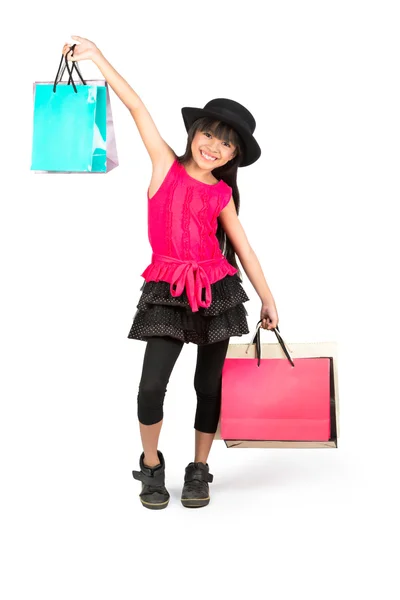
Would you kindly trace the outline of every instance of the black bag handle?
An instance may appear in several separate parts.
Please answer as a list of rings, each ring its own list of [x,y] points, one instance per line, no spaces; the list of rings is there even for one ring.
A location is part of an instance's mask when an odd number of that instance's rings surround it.
[[[87,85],[83,78],[81,74],[79,66],[77,61],[72,61],[72,66],[71,70],[69,70],[69,66],[67,58],[68,52],[65,58],[66,58],[65,62],[64,67],[60,76],[60,80],[61,80],[66,68],[67,68],[68,72],[69,72],[70,76],[68,83],[72,82],[72,77],[71,73],[75,67],[75,69],[83,85]],[[70,55],[73,55],[74,47],[75,49],[76,44],[72,45],[70,51],[72,54]]]
[[[61,80],[63,76],[66,68],[68,70],[69,76],[68,85],[72,84],[75,93],[77,93],[77,89],[75,84],[73,80],[72,73],[74,69],[75,69],[83,85],[87,85],[82,76],[80,70],[78,66],[77,61],[74,61],[71,70],[68,63],[67,55],[72,51],[73,56],[73,51],[76,45],[74,44],[66,55],[62,55],[60,63],[58,69],[57,74],[54,81],[53,92],[56,93],[56,87]]]
[[[256,344],[256,348],[257,366],[260,367],[261,355],[261,345],[260,334],[262,319],[257,322],[256,331],[253,340],[249,344],[246,351],[247,353],[251,343]],[[290,363],[293,367],[295,366],[292,358],[289,353],[287,349],[284,341],[280,333],[278,325],[270,331],[274,332],[283,351],[288,359]]]

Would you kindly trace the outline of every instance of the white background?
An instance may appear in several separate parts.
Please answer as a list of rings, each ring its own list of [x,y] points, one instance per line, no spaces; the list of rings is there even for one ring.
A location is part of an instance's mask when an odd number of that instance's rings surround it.
[[[344,1],[262,2],[106,2],[54,3],[8,4],[2,20],[1,167],[1,499],[2,599],[84,599],[260,597],[288,598],[398,597],[394,550],[399,532],[397,482],[399,417],[398,220],[394,217],[399,199],[399,22],[395,2]],[[195,395],[193,386],[196,346],[185,345],[169,381],[159,448],[164,452],[171,501],[166,511],[146,511],[139,502],[140,483],[133,480],[141,449],[135,402],[146,342],[127,339],[143,280],[140,275],[152,258],[147,235],[147,193],[152,165],[130,114],[111,90],[111,97],[120,166],[107,175],[38,175],[30,171],[32,128],[32,83],[55,78],[63,44],[74,34],[92,39],[145,102],[165,140],[181,155],[187,137],[180,111],[182,106],[202,106],[212,98],[225,97],[241,102],[253,113],[262,156],[256,164],[239,170],[240,220],[261,263],[278,308],[280,330],[286,341],[337,341],[339,349],[340,436],[338,449],[227,449],[222,441],[215,442],[208,459],[214,478],[208,508],[187,510],[179,502],[185,465],[193,459]],[[262,303],[243,271],[250,331],[254,331]],[[79,63],[86,78],[102,76],[92,62]],[[276,342],[273,333],[261,331],[263,342]],[[231,342],[250,341],[250,334]]]

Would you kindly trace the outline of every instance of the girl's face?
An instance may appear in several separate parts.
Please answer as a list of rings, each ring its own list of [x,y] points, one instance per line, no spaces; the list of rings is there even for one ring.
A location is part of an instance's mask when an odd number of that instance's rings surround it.
[[[193,137],[191,148],[193,158],[200,168],[205,169],[212,170],[225,164],[234,157],[236,149],[231,143],[216,138],[211,132],[206,129],[202,130],[200,128]]]

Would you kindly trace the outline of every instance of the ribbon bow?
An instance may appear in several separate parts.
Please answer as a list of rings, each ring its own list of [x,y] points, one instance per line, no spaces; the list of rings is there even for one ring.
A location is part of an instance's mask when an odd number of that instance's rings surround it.
[[[208,307],[211,303],[211,286],[207,274],[201,265],[197,261],[186,261],[182,264],[178,265],[173,274],[170,289],[171,295],[175,297],[181,295],[185,287],[189,302],[193,312],[199,311],[199,307]],[[206,291],[206,298],[204,302],[202,299],[202,290],[204,287]],[[172,289],[175,284],[177,289]]]

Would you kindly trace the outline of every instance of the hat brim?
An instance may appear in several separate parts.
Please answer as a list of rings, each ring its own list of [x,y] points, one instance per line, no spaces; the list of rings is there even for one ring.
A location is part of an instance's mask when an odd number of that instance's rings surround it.
[[[181,110],[186,130],[188,131],[195,120],[207,116],[223,121],[234,128],[243,140],[244,144],[242,160],[239,166],[242,167],[247,166],[257,161],[261,154],[261,149],[254,137],[247,129],[243,127],[239,121],[230,118],[225,114],[216,110],[210,110],[193,107],[183,107]]]

